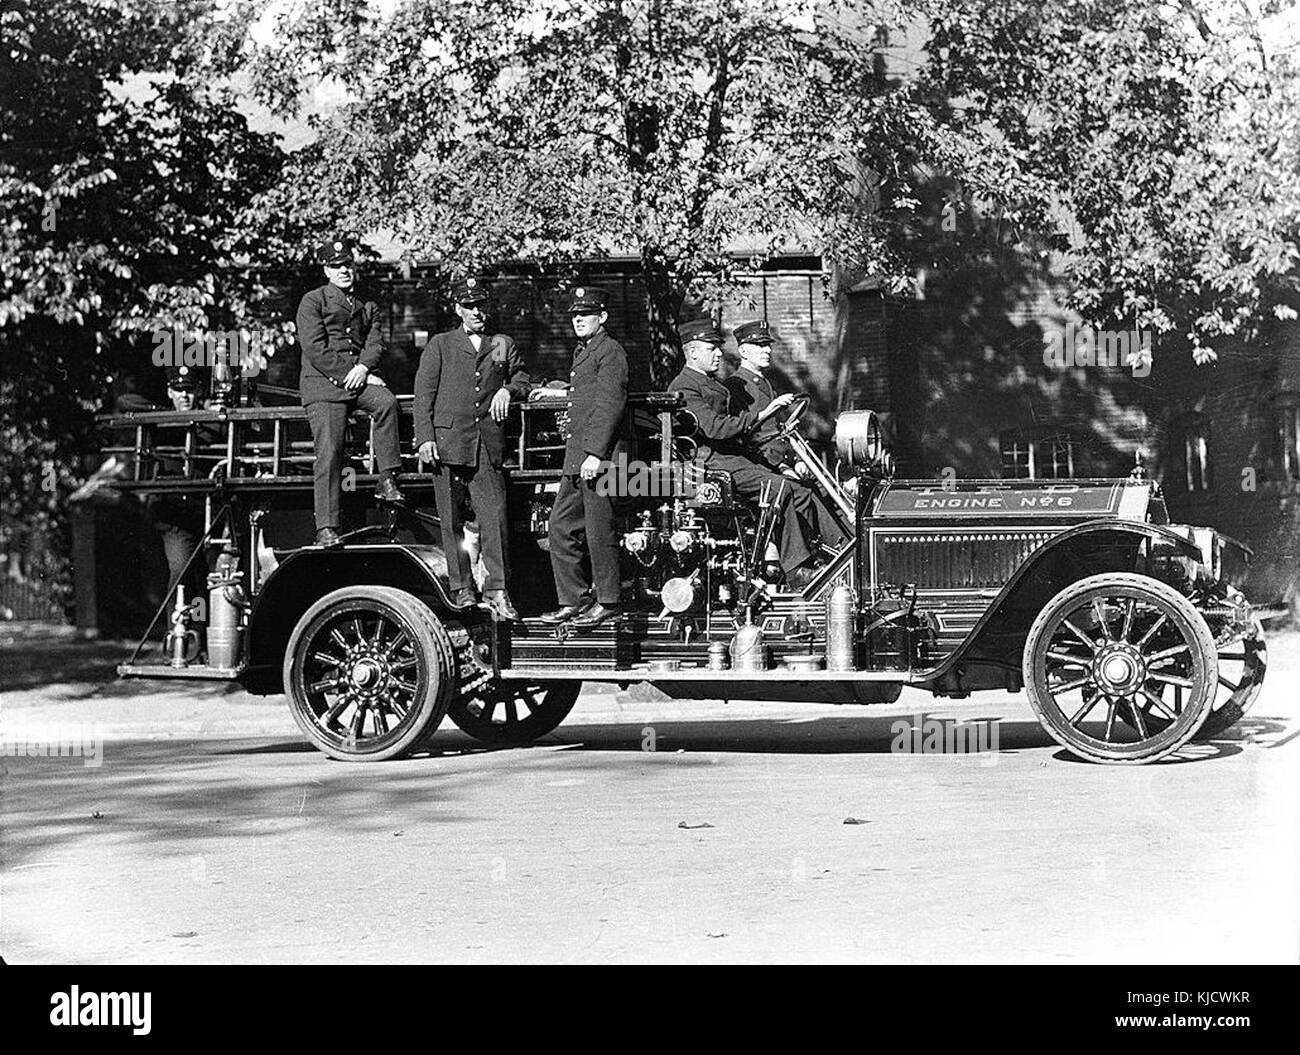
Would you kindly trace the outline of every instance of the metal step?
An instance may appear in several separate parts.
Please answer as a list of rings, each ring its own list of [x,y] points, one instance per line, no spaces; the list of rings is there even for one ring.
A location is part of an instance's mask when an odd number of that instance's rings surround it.
[[[179,668],[166,663],[119,664],[115,670],[120,677],[142,677],[166,679],[193,680],[232,680],[238,677],[242,668],[231,669],[214,667],[203,664],[190,664]]]

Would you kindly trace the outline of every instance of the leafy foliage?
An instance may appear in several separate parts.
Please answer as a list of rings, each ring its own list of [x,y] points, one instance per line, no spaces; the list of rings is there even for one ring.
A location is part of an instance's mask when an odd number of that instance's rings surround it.
[[[225,34],[194,31],[215,4],[104,3],[93,0],[14,0],[0,14],[0,309],[0,485],[6,498],[0,529],[0,548],[31,551],[32,574],[61,575],[63,502],[80,479],[94,411],[103,404],[112,372],[146,368],[154,330],[231,328],[251,323],[261,291],[248,268],[254,244],[239,221],[243,207],[276,179],[282,156],[268,137],[250,132],[229,90],[215,86],[210,70]]]
[[[952,171],[991,191],[998,168],[937,121],[915,90],[884,75],[882,25],[896,16],[883,7],[784,0],[761,4],[724,0],[595,0],[552,4],[526,0],[469,0],[437,5],[401,0],[384,15],[363,0],[270,4],[275,29],[253,62],[252,90],[280,114],[295,114],[318,82],[338,87],[345,101],[332,113],[312,115],[319,139],[294,158],[290,174],[260,204],[266,220],[293,215],[303,226],[393,230],[415,257],[439,259],[458,270],[518,257],[553,266],[601,255],[633,255],[641,262],[652,334],[660,351],[651,374],[662,385],[674,371],[674,322],[689,300],[711,305],[736,298],[737,246],[751,252],[744,265],[792,248],[856,266],[895,285],[909,282],[912,267],[899,254],[900,234],[917,220],[918,185],[934,167]]]
[[[1058,0],[1048,5],[1020,0],[925,0],[931,27],[927,80],[937,96],[961,102],[951,110],[954,130],[995,130],[1007,155],[1017,158],[1027,177],[1013,206],[1055,217],[1072,239],[1066,262],[1072,306],[1094,325],[1152,330],[1188,342],[1198,363],[1214,359],[1214,342],[1233,335],[1250,338],[1270,316],[1293,317],[1285,299],[1295,289],[1300,221],[1300,85],[1290,53],[1269,54],[1261,25],[1244,4],[1182,0],[1178,5],[1153,5],[1142,0]]]

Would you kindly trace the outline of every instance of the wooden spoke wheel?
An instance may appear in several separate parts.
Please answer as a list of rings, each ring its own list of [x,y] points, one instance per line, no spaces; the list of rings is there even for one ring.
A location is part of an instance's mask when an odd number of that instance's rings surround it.
[[[1173,587],[1148,577],[1125,572],[1088,577],[1066,588],[1048,603],[1029,630],[1022,669],[1028,697],[1042,725],[1056,740],[1083,758],[1110,763],[1147,763],[1175,752],[1196,734],[1209,713],[1218,683],[1217,647],[1208,626],[1193,604]],[[1147,722],[1151,713],[1160,721]]]
[[[445,716],[454,685],[453,649],[444,626],[427,605],[409,593],[392,587],[356,586],[337,590],[323,597],[304,614],[291,635],[284,666],[284,682],[294,719],[306,737],[322,751],[334,758],[351,761],[379,761],[400,757],[419,746]]]
[[[537,682],[494,680],[479,689],[458,695],[452,702],[448,713],[452,721],[465,733],[485,743],[504,745],[519,745],[531,742],[556,728],[571,711],[579,695],[581,681],[555,681]]]

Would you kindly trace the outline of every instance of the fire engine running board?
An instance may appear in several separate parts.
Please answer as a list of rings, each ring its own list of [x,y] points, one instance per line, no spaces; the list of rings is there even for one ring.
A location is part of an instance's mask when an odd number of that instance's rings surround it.
[[[239,676],[241,670],[228,668],[220,668],[199,664],[176,667],[166,664],[141,664],[121,664],[117,666],[116,671],[119,677],[146,677],[167,679],[214,680],[233,680]]]
[[[545,668],[514,667],[500,669],[500,678],[534,681],[571,680],[613,682],[704,682],[734,683],[742,681],[783,682],[788,683],[887,682],[911,684],[920,682],[931,675],[931,671],[913,672],[896,670],[868,671],[793,671],[779,668],[755,671],[730,669],[721,671],[710,670],[706,668],[651,671],[643,667],[617,669]]]

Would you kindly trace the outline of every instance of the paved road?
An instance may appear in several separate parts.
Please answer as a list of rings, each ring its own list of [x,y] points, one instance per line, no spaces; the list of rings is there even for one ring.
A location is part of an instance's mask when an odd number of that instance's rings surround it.
[[[1132,768],[1076,763],[1039,730],[1023,697],[997,693],[958,704],[911,692],[887,708],[641,702],[607,690],[586,693],[566,725],[530,750],[481,751],[454,729],[438,734],[434,755],[369,767],[332,762],[303,745],[281,701],[250,698],[234,687],[152,687],[107,681],[112,647],[52,648],[0,643],[5,725],[103,733],[102,766],[74,758],[4,758],[0,795],[0,950],[10,962],[669,961],[1298,962],[1300,941],[1300,636],[1274,639],[1271,676],[1252,716],[1222,739],[1175,762]],[[998,750],[979,754],[895,754],[896,724],[920,713],[932,718],[997,720]]]

